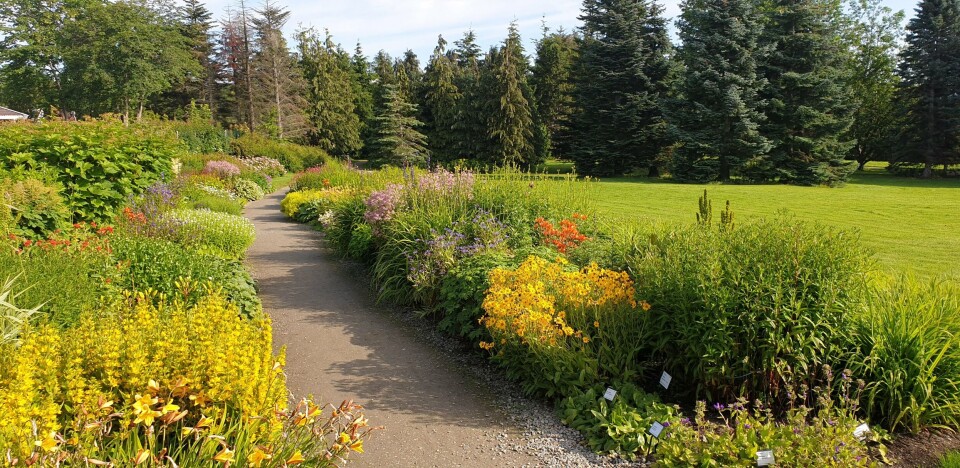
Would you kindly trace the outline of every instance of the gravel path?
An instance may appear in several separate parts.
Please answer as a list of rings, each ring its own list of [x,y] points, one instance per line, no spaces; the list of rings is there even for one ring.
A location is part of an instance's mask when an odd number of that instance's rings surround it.
[[[514,396],[517,389],[502,380],[484,364],[464,354],[458,344],[438,336],[413,314],[378,309],[363,281],[349,265],[341,262],[322,243],[321,236],[310,228],[287,221],[279,210],[282,192],[246,206],[246,215],[256,226],[258,238],[248,254],[248,262],[258,283],[265,310],[273,317],[275,347],[287,346],[288,387],[295,396],[315,395],[319,401],[337,402],[350,398],[363,405],[372,424],[385,426],[365,445],[366,453],[351,460],[351,466],[387,467],[439,466],[594,466],[605,461],[579,448],[578,434],[561,425],[546,405]]]

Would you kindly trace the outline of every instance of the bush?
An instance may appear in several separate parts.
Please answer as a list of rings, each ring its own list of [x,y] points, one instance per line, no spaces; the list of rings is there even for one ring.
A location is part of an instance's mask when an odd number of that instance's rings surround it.
[[[856,349],[848,366],[854,373],[867,380],[863,404],[872,421],[892,431],[904,429],[915,433],[926,427],[939,425],[955,428],[960,426],[960,295],[960,285],[943,281],[923,282],[911,277],[900,277],[895,279],[880,279],[872,287],[867,306],[855,322],[856,331],[851,349]]]
[[[491,343],[481,343],[481,348],[493,350],[493,359],[505,368],[507,375],[520,381],[526,393],[554,397],[573,395],[598,383],[614,381],[627,382],[643,373],[644,367],[640,359],[645,341],[643,313],[635,309],[648,310],[649,304],[636,302],[633,282],[627,273],[605,270],[593,265],[574,271],[562,257],[551,263],[538,257],[529,257],[516,270],[496,269],[490,273],[490,286],[483,303],[485,314],[481,322],[486,327],[493,339]]]
[[[56,170],[59,182],[63,185],[67,206],[76,220],[105,221],[132,195],[137,195],[154,182],[171,171],[171,161],[179,150],[177,143],[137,128],[127,128],[117,123],[56,122],[38,125],[22,124],[0,126],[0,167],[8,168],[23,167],[32,169],[51,168]]]
[[[179,226],[177,236],[181,244],[194,246],[203,251],[208,251],[228,259],[241,259],[255,239],[255,229],[252,222],[240,216],[201,210],[175,210],[168,214],[171,220]]]
[[[202,174],[216,177],[223,180],[229,180],[236,177],[239,177],[241,172],[239,167],[227,161],[208,161],[205,165]]]
[[[823,364],[839,365],[843,362],[848,335],[853,325],[851,312],[861,305],[864,276],[870,264],[855,235],[823,227],[784,219],[746,223],[733,230],[718,231],[698,226],[654,232],[648,236],[640,236],[626,256],[641,295],[649,300],[653,307],[649,319],[651,340],[646,345],[671,374],[710,397],[731,399],[737,396],[781,398],[786,391],[808,381]]]
[[[195,120],[197,121],[180,122],[173,124],[172,128],[176,133],[181,142],[185,145],[190,152],[202,154],[209,153],[220,153],[228,151],[230,139],[226,130],[208,121]]]
[[[451,268],[441,281],[438,308],[442,317],[438,325],[439,330],[455,335],[466,338],[472,343],[492,340],[486,330],[479,322],[484,313],[482,307],[486,291],[490,288],[489,272],[497,268],[512,266],[513,261],[506,253],[493,251],[464,258]]]
[[[804,403],[808,395],[801,396],[787,413],[784,421],[773,417],[773,412],[759,405],[750,408],[743,398],[728,406],[718,403],[713,406],[718,413],[717,417],[708,417],[705,402],[698,402],[694,420],[671,425],[662,433],[656,452],[656,466],[667,467],[712,466],[756,466],[758,450],[772,450],[777,466],[800,467],[814,466],[833,467],[875,466],[875,458],[882,458],[882,451],[873,451],[870,446],[884,439],[884,433],[868,432],[862,441],[854,432],[861,423],[857,418],[851,403],[857,401],[848,379],[845,385],[843,404],[835,405],[828,394],[814,394],[813,400],[818,402],[819,409],[812,409]],[[830,382],[824,382],[824,388],[831,388]]]
[[[300,222],[316,222],[320,215],[332,210],[336,204],[353,197],[352,193],[342,189],[330,189],[326,190],[291,191],[287,194],[281,202],[281,211],[287,216]]]
[[[612,402],[603,397],[607,387],[602,385],[592,387],[583,392],[563,399],[559,405],[560,416],[565,424],[583,433],[588,447],[595,452],[623,457],[632,460],[639,456],[644,457],[652,453],[658,441],[648,432],[654,423],[659,423],[668,427],[680,423],[678,407],[662,404],[656,395],[649,394],[631,384],[615,385],[617,393]]]
[[[30,179],[15,181],[3,178],[0,182],[0,215],[3,219],[0,223],[5,223],[11,227],[3,232],[11,232],[34,239],[42,238],[67,225],[71,217],[71,213],[64,204],[57,187],[47,185],[38,180]]]
[[[221,287],[227,299],[238,306],[243,315],[253,317],[261,315],[261,307],[253,281],[240,262],[226,261],[220,257],[195,251],[168,240],[142,237],[117,237],[113,242],[115,260],[124,266],[124,274],[115,282],[120,289],[147,293],[153,290],[169,298],[177,298],[188,303],[196,303],[202,296],[203,286],[208,283]]]
[[[274,140],[259,133],[248,133],[231,141],[231,147],[232,153],[243,159],[258,157],[264,157],[279,160],[287,170],[297,172],[306,168],[320,165],[330,158],[322,149],[314,147],[304,146],[280,140]]]
[[[234,182],[234,192],[238,198],[244,199],[250,201],[254,201],[262,199],[265,195],[263,188],[255,182],[245,179],[240,179]]]
[[[97,433],[84,426],[116,408],[127,413],[119,423],[102,429],[108,434],[107,440],[139,435],[138,425],[152,426],[154,417],[145,420],[141,410],[134,405],[142,394],[153,397],[151,407],[159,404],[157,397],[171,399],[179,392],[198,398],[178,400],[193,428],[204,417],[215,421],[226,410],[234,410],[245,418],[271,420],[250,442],[266,440],[281,427],[273,416],[275,410],[285,408],[287,396],[282,368],[283,357],[272,354],[271,329],[269,321],[241,319],[236,308],[214,295],[201,300],[196,306],[162,305],[156,307],[144,302],[123,303],[95,315],[86,316],[76,327],[64,330],[43,326],[25,331],[20,348],[13,349],[7,344],[0,353],[0,410],[0,451],[11,450],[14,457],[25,458],[35,450],[34,442],[53,432],[76,438],[81,444]],[[105,447],[83,445],[76,449],[95,459],[107,459],[101,451],[109,452],[110,443]],[[175,454],[180,433],[166,440]],[[160,421],[170,410],[157,411],[155,418]]]

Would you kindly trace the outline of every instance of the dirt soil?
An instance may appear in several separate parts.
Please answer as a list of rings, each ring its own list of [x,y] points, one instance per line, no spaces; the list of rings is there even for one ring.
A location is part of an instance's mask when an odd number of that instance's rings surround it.
[[[366,286],[358,281],[322,242],[320,234],[307,227],[286,220],[278,208],[283,192],[247,205],[246,215],[256,226],[257,238],[247,257],[257,283],[265,311],[273,318],[275,348],[286,347],[288,386],[294,396],[314,395],[318,401],[338,403],[349,398],[363,405],[372,424],[385,426],[365,444],[365,453],[351,458],[350,466],[388,467],[437,466],[528,466],[540,464],[533,456],[504,448],[507,440],[513,445],[523,437],[493,400],[493,393],[407,330],[404,325],[377,307]]]

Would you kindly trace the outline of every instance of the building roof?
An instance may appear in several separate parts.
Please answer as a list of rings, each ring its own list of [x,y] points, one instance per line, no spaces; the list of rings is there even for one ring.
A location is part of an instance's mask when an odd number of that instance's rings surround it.
[[[29,118],[27,114],[15,111],[11,109],[3,107],[0,107],[0,119],[24,119]]]

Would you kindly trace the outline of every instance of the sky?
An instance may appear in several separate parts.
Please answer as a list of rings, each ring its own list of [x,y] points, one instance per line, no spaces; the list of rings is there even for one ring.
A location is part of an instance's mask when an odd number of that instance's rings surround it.
[[[470,28],[477,34],[478,42],[484,50],[504,40],[510,22],[516,20],[526,43],[527,54],[533,54],[532,41],[541,36],[541,25],[544,20],[551,29],[562,27],[569,31],[579,26],[579,17],[582,0],[338,0],[274,0],[277,4],[286,6],[291,13],[286,32],[291,37],[296,29],[313,27],[322,33],[322,29],[329,29],[335,41],[351,52],[359,40],[368,59],[383,49],[394,57],[401,56],[405,50],[412,49],[424,64],[435,47],[439,33],[451,44]],[[896,10],[904,10],[908,18],[912,17],[917,0],[882,0],[886,5]],[[223,16],[228,6],[237,4],[237,0],[207,0],[207,8],[218,18]],[[679,0],[665,0],[665,16],[672,18],[679,14]],[[248,4],[258,5],[259,0],[247,0]]]

